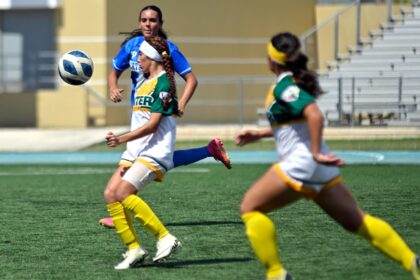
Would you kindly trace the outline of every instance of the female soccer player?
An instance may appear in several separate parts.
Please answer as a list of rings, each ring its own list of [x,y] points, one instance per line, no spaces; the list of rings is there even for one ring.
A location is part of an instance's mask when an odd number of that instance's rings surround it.
[[[134,104],[134,96],[137,87],[143,83],[145,79],[144,72],[138,59],[139,55],[139,48],[142,42],[147,38],[153,36],[159,36],[164,39],[168,38],[162,27],[163,23],[162,12],[157,6],[152,5],[144,7],[140,12],[139,17],[139,28],[131,32],[129,37],[122,43],[122,47],[113,61],[113,68],[108,77],[108,81],[110,92],[110,99],[115,102],[120,102],[122,98],[123,89],[118,87],[118,80],[121,75],[126,69],[130,68],[131,72],[132,87],[131,92],[131,103]],[[231,168],[231,163],[228,155],[224,149],[222,141],[218,138],[213,138],[207,146],[184,150],[175,151],[174,156],[174,167],[191,164],[208,157],[212,157],[221,162],[229,169]],[[182,116],[186,106],[195,91],[197,84],[196,78],[187,60],[175,45],[169,41],[166,41],[174,64],[174,70],[187,82],[180,100],[179,105],[178,115]],[[110,217],[100,218],[99,223],[108,228],[114,228],[113,220]],[[132,154],[125,152],[122,157],[129,166],[135,158],[136,153]],[[124,173],[127,166],[120,166],[115,172],[113,178],[116,180],[121,178],[120,174]],[[127,145],[134,145],[134,143],[130,143]]]
[[[373,246],[392,259],[398,262],[408,271],[412,272],[415,279],[420,279],[420,260],[390,225],[381,219],[368,214],[358,207],[355,200],[340,176],[338,167],[344,164],[343,160],[331,153],[322,139],[323,117],[315,101],[322,91],[314,74],[307,70],[307,57],[301,52],[299,38],[289,33],[279,33],[272,38],[268,45],[268,66],[277,78],[277,82],[269,92],[265,102],[266,114],[272,127],[261,130],[246,130],[236,136],[236,144],[241,146],[265,137],[274,137],[280,161],[272,166],[244,195],[240,208],[243,221],[246,227],[246,234],[257,257],[265,267],[267,279],[293,279],[280,262],[276,242],[276,228],[267,213],[283,207],[304,197],[312,200],[343,228],[368,240]]]
[[[134,216],[157,240],[157,251],[153,260],[156,262],[167,258],[181,243],[168,231],[144,200],[135,194],[153,180],[162,181],[165,173],[173,167],[173,156],[176,134],[176,121],[174,115],[178,114],[178,104],[175,85],[173,64],[168,46],[163,39],[157,36],[151,36],[141,43],[139,61],[143,71],[147,74],[147,78],[135,92],[131,125],[131,131],[118,137],[110,131],[106,137],[107,146],[113,147],[129,142],[136,144],[128,148],[132,148],[137,155],[136,160],[123,176],[121,180],[116,187],[112,184],[107,186],[104,195],[109,213],[114,222],[116,230],[124,244],[128,247],[128,251],[124,254],[125,259],[114,268],[116,269],[127,269],[144,260],[148,253],[141,245],[140,241],[137,237],[129,216],[130,211]]]

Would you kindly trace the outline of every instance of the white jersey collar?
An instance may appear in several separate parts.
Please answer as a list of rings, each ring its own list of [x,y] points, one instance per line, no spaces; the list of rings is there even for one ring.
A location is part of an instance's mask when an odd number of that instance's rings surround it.
[[[289,71],[285,72],[282,73],[282,74],[277,77],[277,83],[278,83],[284,78],[287,76],[293,76],[293,73]]]

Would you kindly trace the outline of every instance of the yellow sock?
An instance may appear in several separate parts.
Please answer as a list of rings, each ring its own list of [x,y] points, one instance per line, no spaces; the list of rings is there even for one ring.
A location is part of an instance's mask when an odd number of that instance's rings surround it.
[[[160,239],[169,233],[168,231],[146,202],[136,195],[129,195],[122,203],[124,206],[135,214],[135,218],[137,218],[144,227],[158,239]]]
[[[134,227],[133,222],[130,211],[128,209],[124,208],[124,212],[127,222],[128,225],[130,230],[134,235],[135,236],[136,236],[138,242],[140,245],[140,241],[139,238],[138,238]]]
[[[380,251],[394,260],[402,264],[406,270],[410,271],[411,264],[415,256],[415,255],[406,244],[403,240],[398,234],[389,224],[382,220],[378,218],[368,215],[364,215],[363,223],[357,233],[362,236],[366,239],[376,248]]]
[[[132,229],[133,227],[129,223],[125,214],[123,205],[119,202],[115,202],[107,205],[108,211],[113,220],[117,234],[118,234],[125,245],[130,249],[132,249],[140,246],[135,233]]]
[[[249,212],[242,215],[242,220],[244,221],[246,228],[246,233],[251,244],[251,246],[260,262],[266,267],[267,274],[267,278],[279,276],[283,268],[279,256],[277,247],[275,226],[270,218],[266,215],[260,212],[254,211],[256,212]]]

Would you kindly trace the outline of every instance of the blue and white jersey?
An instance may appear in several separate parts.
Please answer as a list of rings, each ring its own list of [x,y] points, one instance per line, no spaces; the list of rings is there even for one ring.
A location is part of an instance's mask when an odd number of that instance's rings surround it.
[[[144,40],[144,36],[138,36],[131,39],[124,44],[121,48],[119,52],[113,61],[113,68],[118,72],[122,72],[130,67],[131,71],[132,88],[131,91],[131,104],[134,105],[134,97],[136,89],[145,79],[143,75],[143,72],[138,61],[139,52],[139,48],[141,44]],[[178,47],[169,41],[165,41],[168,45],[171,57],[174,65],[174,69],[179,75],[184,76],[192,71],[191,67],[189,63],[182,53],[179,51]]]

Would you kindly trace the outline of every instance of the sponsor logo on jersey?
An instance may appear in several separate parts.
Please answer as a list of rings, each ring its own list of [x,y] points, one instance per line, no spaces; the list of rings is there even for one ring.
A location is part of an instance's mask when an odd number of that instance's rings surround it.
[[[297,86],[293,85],[286,88],[283,92],[281,96],[281,99],[286,102],[291,102],[296,101],[299,97],[300,90]]]

